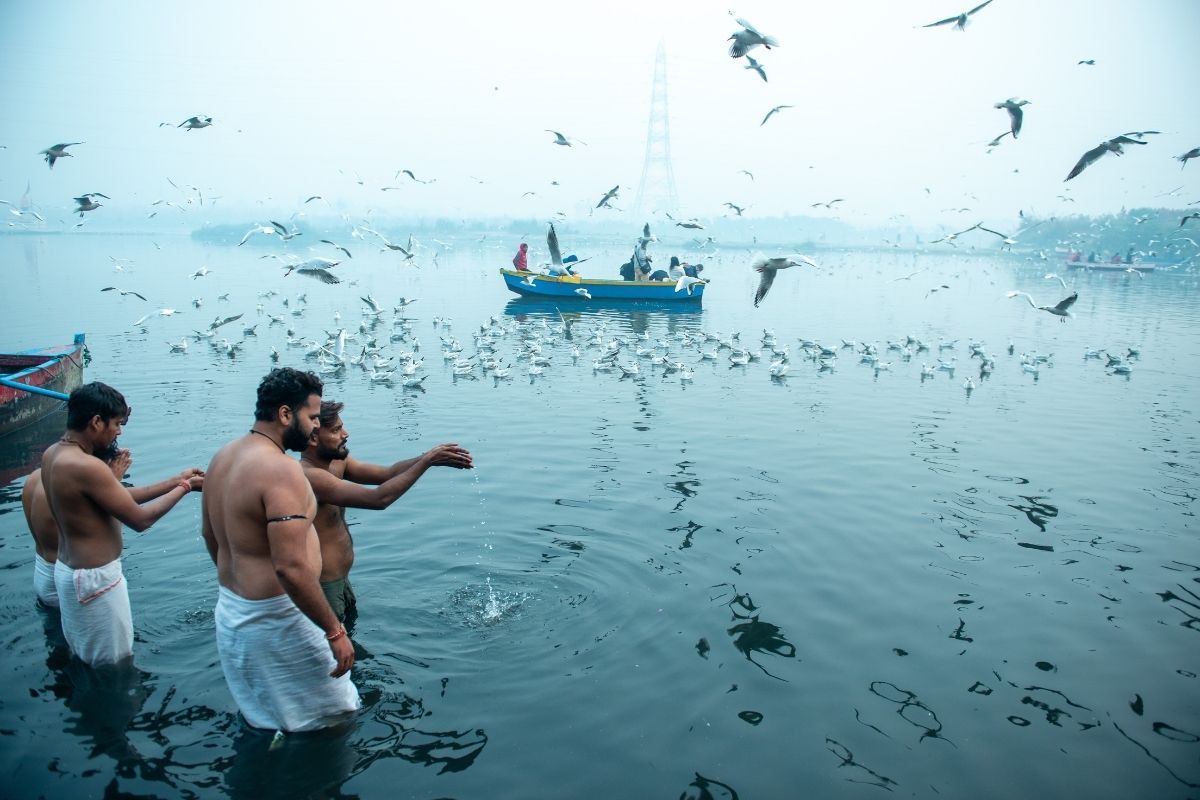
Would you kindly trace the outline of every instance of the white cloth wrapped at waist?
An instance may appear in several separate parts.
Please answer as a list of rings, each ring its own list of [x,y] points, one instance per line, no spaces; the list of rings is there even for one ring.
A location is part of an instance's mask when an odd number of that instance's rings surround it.
[[[54,565],[54,576],[64,636],[72,653],[86,663],[94,666],[118,662],[132,655],[133,630],[127,583],[124,578],[120,558],[100,567],[85,569],[71,569],[60,559]]]
[[[228,687],[248,724],[252,727],[290,732],[313,730],[337,724],[361,706],[358,693],[348,673],[338,678],[329,677],[337,665],[321,629],[307,618],[286,594],[260,600],[248,600],[220,586],[215,615],[217,646]]]
[[[54,563],[48,562],[40,555],[35,553],[33,584],[35,593],[39,601],[46,607],[59,608],[59,601],[54,577],[55,569]]]

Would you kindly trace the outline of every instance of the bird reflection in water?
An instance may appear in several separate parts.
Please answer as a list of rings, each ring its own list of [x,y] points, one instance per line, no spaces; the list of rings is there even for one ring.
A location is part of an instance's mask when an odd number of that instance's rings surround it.
[[[757,613],[759,609],[748,594],[737,593],[736,587],[730,586],[734,593],[733,599],[727,604],[731,611],[734,620],[742,620],[726,630],[732,636],[734,645],[747,659],[770,677],[783,680],[769,671],[753,657],[755,653],[765,653],[786,658],[795,658],[795,647],[784,638],[781,628],[773,624],[762,621]]]
[[[679,800],[738,800],[738,794],[732,787],[719,781],[702,776],[697,772],[693,781],[681,795]]]

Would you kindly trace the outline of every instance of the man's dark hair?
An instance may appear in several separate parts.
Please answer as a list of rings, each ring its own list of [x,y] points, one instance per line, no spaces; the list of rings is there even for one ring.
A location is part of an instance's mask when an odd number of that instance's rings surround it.
[[[70,393],[67,406],[67,428],[74,431],[83,431],[94,417],[98,415],[106,424],[115,418],[124,419],[130,413],[130,409],[121,393],[112,387],[98,381],[81,385]]]
[[[312,372],[302,371],[287,367],[275,368],[263,378],[258,387],[255,419],[259,421],[273,421],[280,406],[286,406],[294,410],[304,405],[312,394],[320,396],[323,390],[323,384],[320,378]]]
[[[344,403],[331,400],[323,400],[320,407],[320,422],[322,427],[332,426],[336,421],[340,413],[344,406]]]

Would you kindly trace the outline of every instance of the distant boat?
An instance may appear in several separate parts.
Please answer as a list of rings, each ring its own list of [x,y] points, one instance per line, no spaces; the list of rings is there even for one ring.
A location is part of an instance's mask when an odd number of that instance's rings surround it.
[[[635,281],[594,279],[577,276],[553,276],[537,273],[504,269],[499,269],[508,289],[520,295],[575,300],[581,302],[589,301],[576,290],[585,289],[593,300],[633,300],[667,302],[700,302],[705,288],[704,284],[693,284],[690,294],[685,290],[675,292],[675,281]]]
[[[0,438],[29,425],[62,408],[67,394],[82,383],[85,334],[78,333],[71,344],[39,348],[13,353],[0,353]]]
[[[1132,267],[1140,272],[1152,272],[1156,269],[1154,265],[1141,262],[1136,262],[1132,264],[1121,262],[1116,263],[1106,262],[1067,261],[1066,265],[1068,269],[1077,270],[1100,271],[1125,271]]]

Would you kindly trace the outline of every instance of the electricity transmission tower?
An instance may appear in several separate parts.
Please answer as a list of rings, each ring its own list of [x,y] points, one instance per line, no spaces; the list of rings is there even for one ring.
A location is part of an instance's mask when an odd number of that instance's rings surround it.
[[[678,213],[678,200],[670,155],[669,122],[665,48],[660,39],[657,50],[643,169],[634,206],[636,214],[643,215],[654,211]]]

